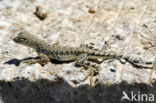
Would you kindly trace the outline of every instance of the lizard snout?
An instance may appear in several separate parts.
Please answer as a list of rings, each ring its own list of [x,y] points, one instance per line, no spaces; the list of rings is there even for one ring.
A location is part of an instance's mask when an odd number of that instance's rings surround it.
[[[14,40],[12,41],[17,42],[17,39],[15,38],[12,39]]]

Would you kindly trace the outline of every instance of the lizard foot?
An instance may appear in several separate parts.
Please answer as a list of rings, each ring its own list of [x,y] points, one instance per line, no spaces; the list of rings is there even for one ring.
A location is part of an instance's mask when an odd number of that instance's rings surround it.
[[[100,67],[95,65],[94,63],[94,65],[90,65],[86,67],[87,66],[83,66],[81,70],[83,69],[84,71],[85,69],[86,75],[83,79],[82,81],[84,81],[88,79],[89,77],[90,81],[90,86],[93,86],[95,84],[94,77],[99,74],[99,69]]]
[[[84,82],[87,78],[88,79],[89,76],[90,78],[90,84],[92,87],[93,81],[93,77],[97,75],[98,73],[99,75],[99,67],[94,64],[91,64],[91,62],[87,60],[88,56],[87,58],[87,54],[83,54],[79,55],[78,59],[77,57],[76,63],[83,67],[84,70],[86,70],[87,74],[83,80]]]
[[[86,75],[83,80],[84,81],[88,79],[89,77],[90,85],[91,86],[93,86],[95,84],[94,81],[95,83],[94,78],[98,73],[99,75],[99,72],[96,68],[92,67],[88,67],[86,71]]]

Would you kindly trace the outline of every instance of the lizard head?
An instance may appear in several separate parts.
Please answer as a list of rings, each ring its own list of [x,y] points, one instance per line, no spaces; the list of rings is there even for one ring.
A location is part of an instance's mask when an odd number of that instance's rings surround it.
[[[20,32],[13,40],[15,42],[20,44],[25,45],[29,47],[34,47],[34,38],[33,40],[34,36],[25,31],[24,32]]]
[[[43,46],[44,48],[45,44],[47,45],[49,44],[46,44],[46,42],[40,38],[25,31],[22,32],[21,32],[12,40],[15,42],[26,46],[30,47],[34,49],[36,49],[36,47],[41,46]]]
[[[28,36],[25,32],[21,32],[12,40],[15,42],[21,44],[25,44],[28,40]]]

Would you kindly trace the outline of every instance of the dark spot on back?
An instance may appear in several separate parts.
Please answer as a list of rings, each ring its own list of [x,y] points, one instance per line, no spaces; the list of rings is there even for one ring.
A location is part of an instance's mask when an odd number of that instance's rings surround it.
[[[65,54],[68,55],[69,55],[69,52],[67,50]]]
[[[60,50],[59,55],[63,55],[63,51],[61,51]]]

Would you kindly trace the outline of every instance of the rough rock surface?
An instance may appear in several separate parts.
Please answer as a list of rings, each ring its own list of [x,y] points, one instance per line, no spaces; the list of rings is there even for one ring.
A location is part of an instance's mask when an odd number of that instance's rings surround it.
[[[85,72],[80,72],[80,67],[74,67],[75,62],[58,64],[54,63],[50,63],[43,67],[38,64],[30,65],[22,64],[16,67],[15,62],[28,57],[35,57],[37,54],[31,49],[22,45],[17,44],[12,41],[12,38],[16,36],[20,31],[25,30],[35,35],[40,36],[52,44],[57,43],[60,45],[71,46],[78,46],[83,43],[87,44],[91,42],[95,44],[93,48],[114,52],[118,54],[128,55],[129,56],[147,61],[153,61],[156,56],[156,0],[74,0],[67,0],[63,1],[59,0],[0,0],[0,103],[119,103],[123,102],[128,103],[133,102],[127,100],[121,101],[124,90],[130,97],[132,92],[137,95],[146,94],[151,94],[155,95],[156,100],[156,71],[152,71],[152,79],[148,79],[152,70],[146,69],[141,69],[133,67],[130,63],[122,64],[117,60],[107,60],[100,64],[101,69],[94,86],[93,87],[89,86],[89,79],[83,82],[82,80],[85,76]],[[35,13],[35,9],[39,4],[48,15],[42,21]]]

